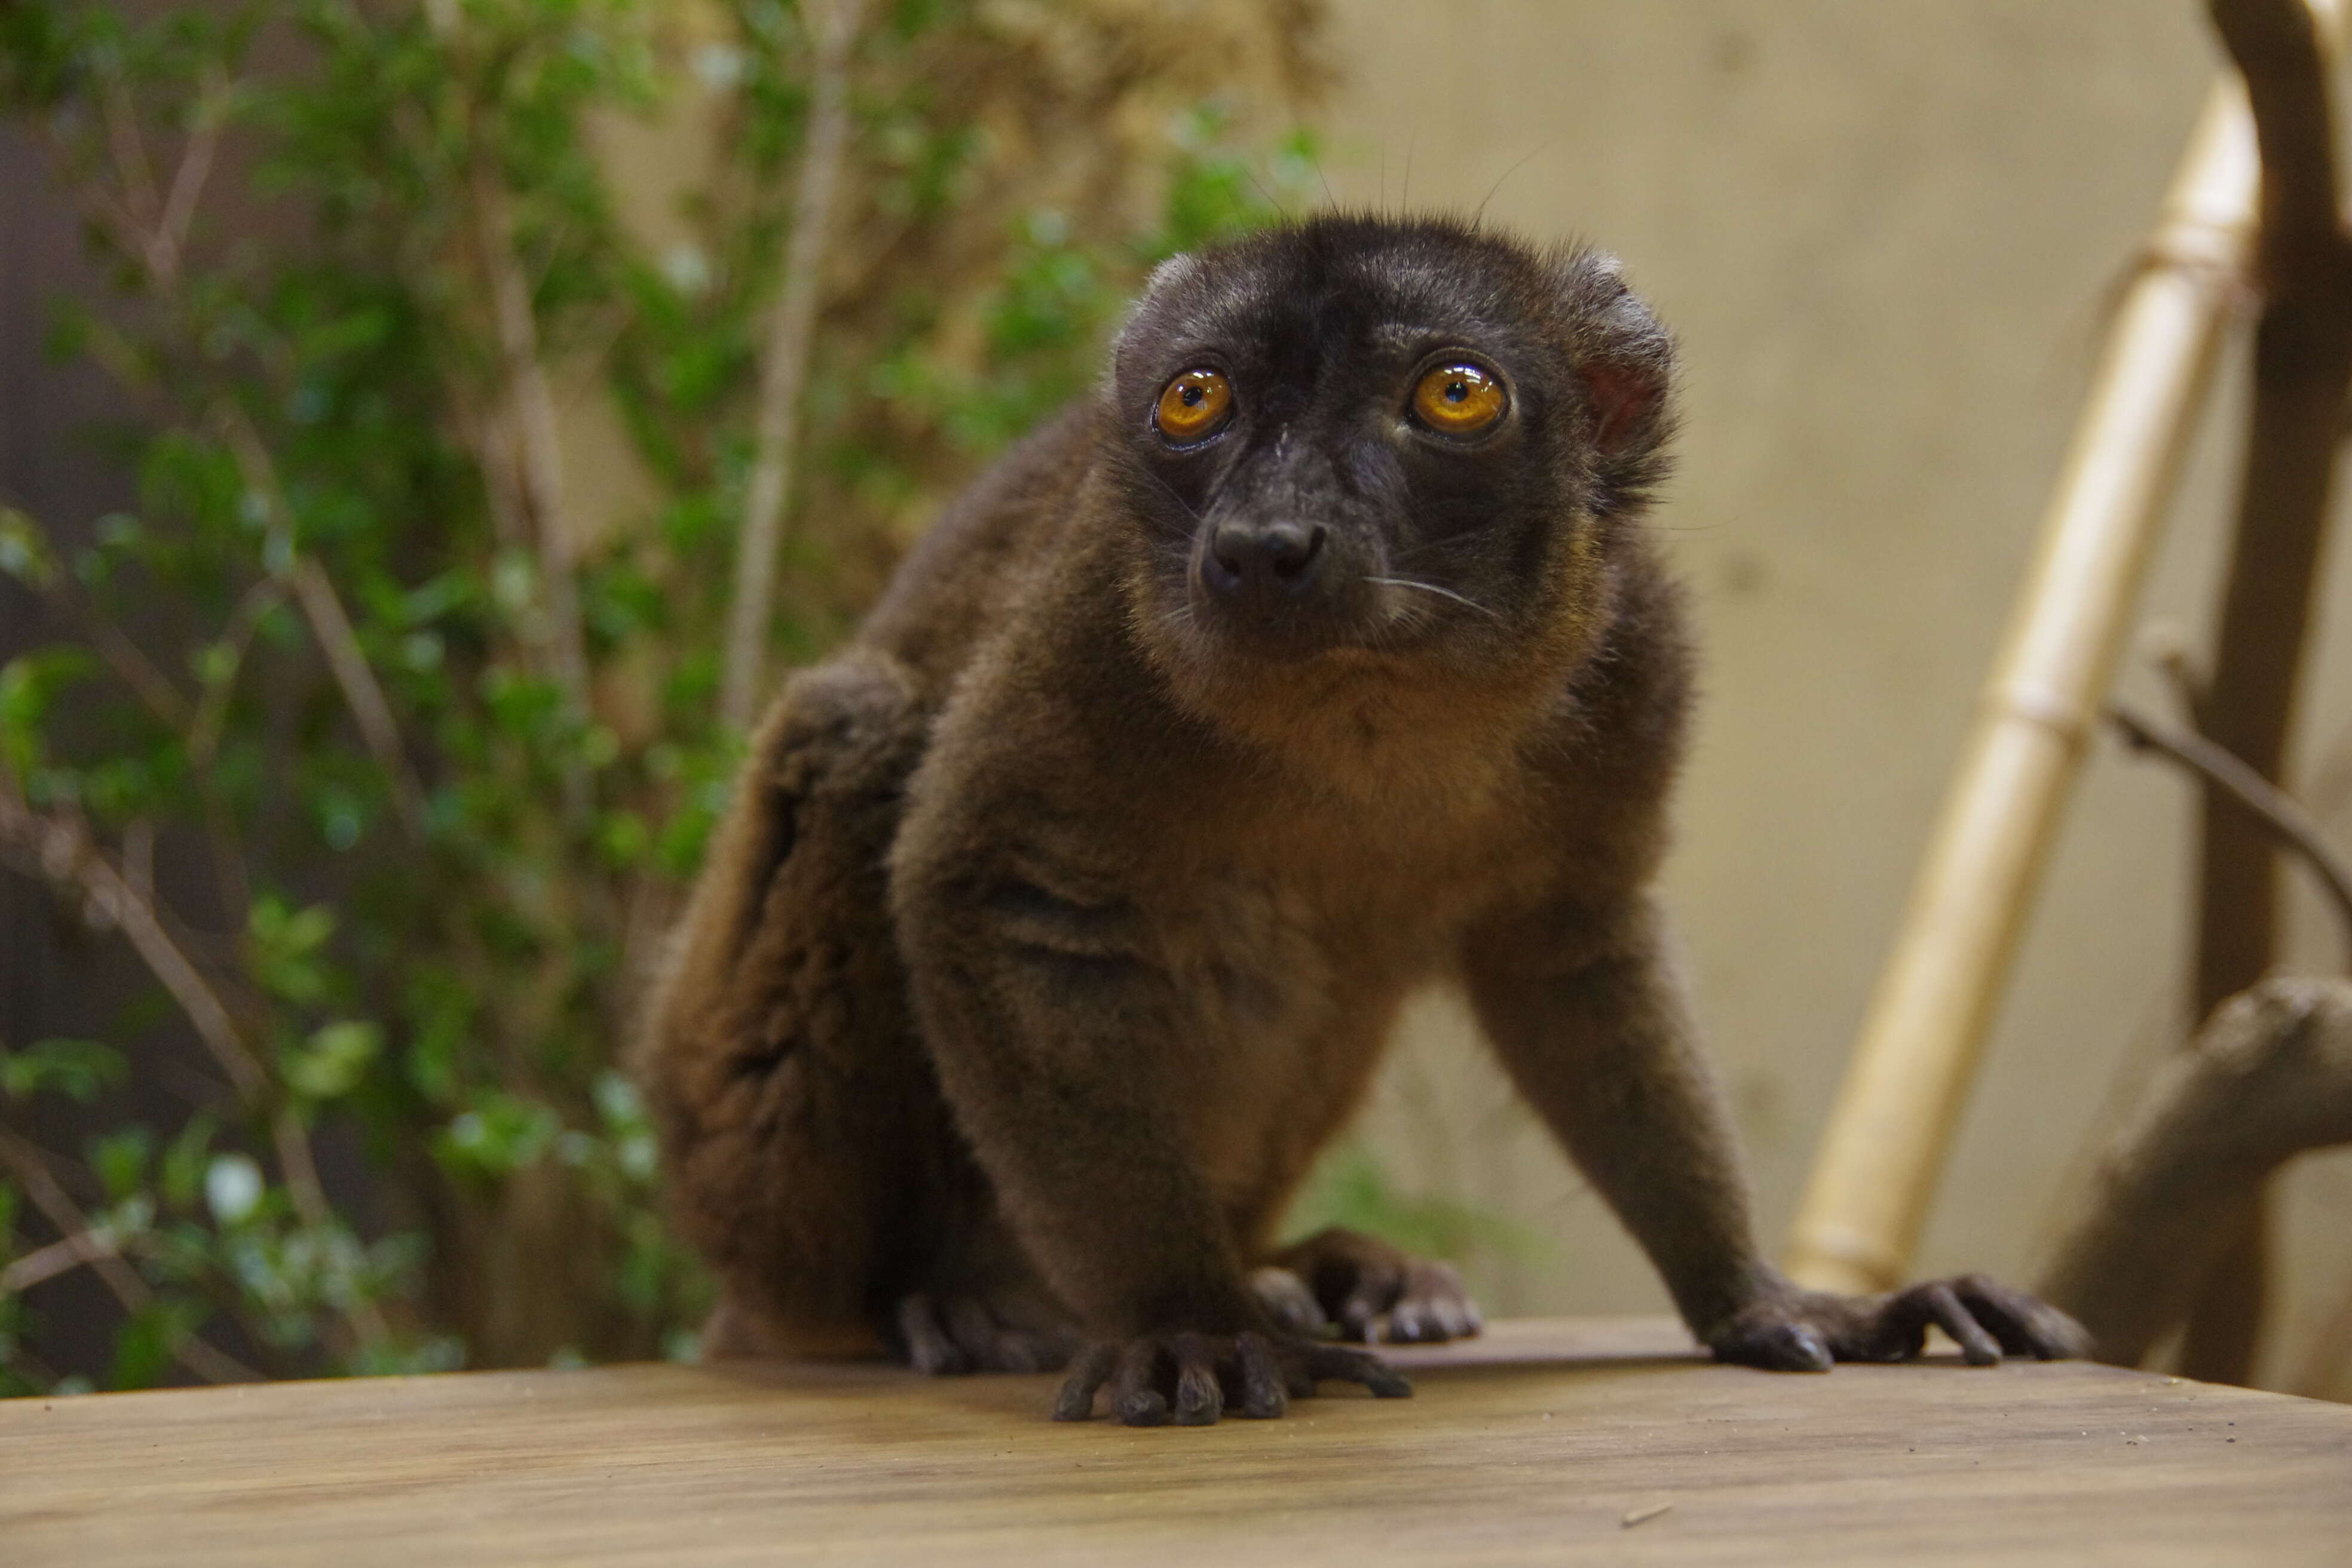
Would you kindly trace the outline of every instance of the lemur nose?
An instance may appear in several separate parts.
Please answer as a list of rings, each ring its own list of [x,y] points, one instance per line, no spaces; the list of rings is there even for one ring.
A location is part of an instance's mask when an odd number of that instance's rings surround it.
[[[1328,531],[1323,526],[1277,522],[1254,526],[1227,521],[1215,525],[1203,574],[1211,587],[1222,594],[1295,594],[1304,589],[1316,572]]]

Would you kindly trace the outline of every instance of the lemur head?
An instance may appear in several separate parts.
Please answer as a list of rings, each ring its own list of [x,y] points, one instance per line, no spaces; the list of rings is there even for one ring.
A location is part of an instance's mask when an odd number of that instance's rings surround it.
[[[1160,268],[1119,337],[1103,395],[1115,430],[1113,469],[1141,536],[1127,586],[1137,632],[1157,660],[1214,681],[1217,672],[1312,659],[1343,650],[1466,667],[1562,640],[1564,626],[1592,621],[1611,549],[1664,471],[1674,351],[1666,332],[1624,286],[1613,258],[1581,247],[1542,254],[1456,222],[1326,216],[1176,259]]]

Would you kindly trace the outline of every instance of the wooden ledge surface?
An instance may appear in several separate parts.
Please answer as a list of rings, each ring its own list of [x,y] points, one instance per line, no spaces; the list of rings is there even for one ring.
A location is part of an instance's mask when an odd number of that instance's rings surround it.
[[[1602,1563],[2352,1563],[2352,1408],[2081,1363],[1969,1369],[1950,1361],[1785,1376],[1708,1364],[1663,1320],[1563,1320],[1502,1323],[1466,1346],[1397,1353],[1417,1382],[1413,1400],[1377,1402],[1347,1391],[1297,1404],[1284,1420],[1143,1431],[1046,1421],[1052,1378],[925,1379],[876,1364],[654,1365],[310,1383],[0,1402],[0,1563],[16,1568],[73,1563],[928,1563],[1444,1564]]]

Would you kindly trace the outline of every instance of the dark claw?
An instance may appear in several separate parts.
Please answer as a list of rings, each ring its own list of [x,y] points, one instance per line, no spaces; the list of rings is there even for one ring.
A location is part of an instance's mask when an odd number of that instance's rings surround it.
[[[1250,1418],[1269,1419],[1284,1415],[1288,1405],[1285,1377],[1272,1347],[1262,1334],[1246,1331],[1236,1337],[1235,1351],[1242,1393],[1241,1414]]]
[[[1305,1364],[1311,1378],[1358,1383],[1367,1388],[1374,1396],[1383,1398],[1409,1397],[1412,1392],[1409,1379],[1375,1355],[1363,1352],[1327,1345],[1308,1348]]]
[[[1919,1354],[1929,1326],[1938,1327],[1957,1343],[1969,1365],[1995,1365],[2007,1354],[2058,1360],[2089,1353],[2088,1334],[2066,1314],[2022,1292],[1979,1275],[1922,1282],[1882,1297],[1853,1297],[1801,1290],[1781,1280],[1709,1338],[1717,1359],[1777,1370],[1827,1370],[1832,1361],[1901,1361]]]
[[[2094,1349],[2089,1332],[2063,1310],[1982,1275],[1968,1275],[1952,1282],[1960,1299],[2009,1354],[2044,1360],[2076,1359],[2089,1356]]]
[[[1127,1426],[1148,1426],[1164,1425],[1168,1418],[1168,1401],[1152,1384],[1160,1356],[1160,1346],[1150,1339],[1131,1340],[1122,1352],[1112,1385],[1112,1406],[1119,1420]]]
[[[1192,1333],[1176,1335],[1172,1346],[1177,1369],[1173,1418],[1179,1426],[1203,1426],[1215,1424],[1223,1411],[1223,1395],[1216,1372],[1215,1356],[1202,1335]]]
[[[1291,1399],[1313,1396],[1318,1378],[1357,1383],[1382,1399],[1409,1396],[1412,1386],[1403,1376],[1372,1353],[1285,1334],[1246,1329],[1228,1336],[1186,1331],[1090,1343],[1078,1356],[1057,1394],[1053,1414],[1059,1421],[1087,1420],[1097,1392],[1107,1385],[1108,1411],[1128,1426],[1205,1426],[1216,1423],[1229,1407],[1246,1418],[1267,1419],[1285,1415]]]
[[[1916,1288],[1915,1292],[1926,1315],[1960,1347],[1965,1361],[1970,1365],[1997,1365],[2001,1360],[2000,1347],[1975,1319],[1948,1283],[1934,1282]]]
[[[1776,1371],[1801,1372],[1827,1372],[1834,1363],[1829,1348],[1812,1330],[1799,1322],[1783,1320],[1766,1322],[1728,1335],[1713,1347],[1719,1360]]]
[[[1056,1397],[1053,1418],[1058,1421],[1083,1421],[1090,1418],[1096,1393],[1110,1376],[1118,1360],[1117,1347],[1106,1342],[1087,1345],[1076,1360]]]

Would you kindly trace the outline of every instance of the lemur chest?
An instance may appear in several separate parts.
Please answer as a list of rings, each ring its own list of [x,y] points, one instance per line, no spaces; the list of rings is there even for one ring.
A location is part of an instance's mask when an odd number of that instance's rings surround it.
[[[1483,837],[1442,843],[1333,822],[1295,818],[1277,844],[1256,841],[1239,826],[1222,837],[1222,850],[1196,854],[1181,876],[1162,880],[1151,916],[1160,959],[1190,1016],[1208,1098],[1236,1100],[1223,1113],[1252,1121],[1257,1110],[1286,1102],[1294,1079],[1351,1098],[1353,1077],[1369,1071],[1390,1013],[1405,991],[1455,969],[1462,940],[1515,873],[1501,845]]]

